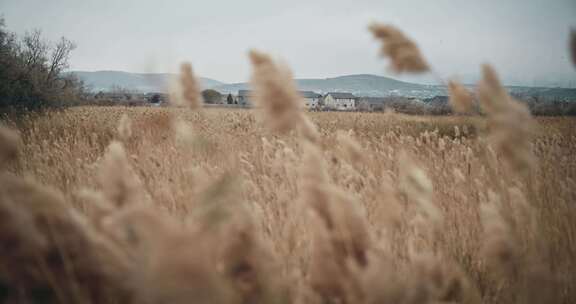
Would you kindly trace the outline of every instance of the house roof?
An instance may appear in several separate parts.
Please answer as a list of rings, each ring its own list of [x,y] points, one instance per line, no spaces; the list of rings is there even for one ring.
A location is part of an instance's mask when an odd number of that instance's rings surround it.
[[[299,93],[303,96],[301,97],[308,98],[318,98],[322,96],[321,94],[316,93],[312,91],[299,91]]]
[[[319,94],[312,91],[299,91],[300,95],[305,98],[318,98],[322,96],[322,95]],[[251,90],[239,90],[238,92],[238,96],[247,97],[253,96],[254,94],[255,93]]]
[[[330,92],[325,95],[330,95],[335,99],[354,99],[357,97],[352,94],[353,93],[341,92]]]

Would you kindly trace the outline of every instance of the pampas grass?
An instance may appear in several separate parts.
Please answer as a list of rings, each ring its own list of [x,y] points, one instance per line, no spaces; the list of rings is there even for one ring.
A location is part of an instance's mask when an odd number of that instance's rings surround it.
[[[448,81],[449,102],[452,108],[458,113],[471,113],[474,108],[474,100],[472,95],[464,86],[459,83],[455,81]]]
[[[400,151],[398,159],[399,173],[398,175],[399,187],[409,200],[417,204],[418,208],[423,216],[429,221],[438,223],[438,222],[442,221],[442,215],[439,209],[432,203],[433,187],[432,181],[427,176],[425,172],[403,151]],[[429,224],[427,228],[433,228]]]
[[[295,129],[300,122],[300,111],[304,102],[302,98],[298,95],[295,83],[292,79],[291,73],[286,66],[280,65],[274,62],[270,56],[255,50],[251,50],[249,55],[253,68],[253,74],[251,83],[255,92],[254,101],[257,106],[262,108],[264,112],[264,118],[269,126],[273,129],[283,133]]]
[[[0,179],[0,213],[2,250],[0,282],[5,286],[18,286],[18,289],[7,289],[3,296],[3,301],[19,303],[27,303],[34,301],[61,303],[84,302],[90,301],[107,302],[113,299],[127,301],[132,298],[130,288],[126,280],[130,265],[121,249],[98,234],[88,226],[83,216],[70,209],[61,193],[49,187],[43,186],[29,179],[23,179],[3,173]],[[37,294],[37,290],[42,290],[42,295]]]
[[[370,239],[365,222],[358,210],[353,198],[332,185],[328,179],[320,152],[317,148],[309,144],[305,148],[305,159],[302,170],[302,199],[315,213],[320,222],[313,231],[314,241],[312,251],[312,264],[310,276],[312,288],[327,302],[353,303],[361,301],[362,295],[359,279],[355,277],[355,269],[367,267],[367,257],[370,246]]]
[[[192,109],[199,109],[203,104],[200,85],[193,71],[191,63],[186,62],[181,64],[179,76],[177,81],[173,82],[170,92],[171,102],[178,106],[186,106]]]
[[[110,202],[119,207],[135,203],[139,200],[140,196],[139,190],[138,181],[131,168],[125,151],[123,145],[119,142],[114,141],[110,144],[100,167],[100,176],[99,180],[102,188],[103,193]]]
[[[499,154],[507,158],[509,164],[517,171],[525,171],[532,167],[534,162],[531,150],[530,141],[534,127],[532,118],[526,105],[510,97],[501,84],[495,70],[489,65],[484,65],[482,68],[483,77],[478,86],[478,94],[482,107],[488,115],[490,128],[492,129],[490,139],[494,147]]]
[[[118,137],[121,141],[125,142],[131,138],[132,134],[132,130],[130,118],[125,114],[121,116],[117,129]]]
[[[429,66],[423,57],[417,45],[402,32],[394,26],[375,23],[373,23],[369,28],[375,38],[382,41],[382,47],[381,52],[382,56],[390,59],[391,69],[397,73],[405,73],[403,72],[419,73],[426,72],[430,70]]]
[[[0,303],[305,303],[575,303],[576,212],[571,204],[576,186],[576,143],[571,132],[574,121],[562,118],[532,118],[523,105],[509,97],[491,66],[485,66],[477,94],[486,117],[429,117],[366,113],[305,113],[289,69],[262,52],[253,51],[249,53],[254,70],[252,80],[257,108],[266,128],[257,123],[253,111],[213,109],[190,111],[200,106],[199,91],[190,66],[183,65],[177,98],[190,109],[158,108],[74,108],[6,123],[20,127],[18,132],[0,128]],[[428,70],[416,46],[394,27],[375,25],[371,31],[384,42],[384,52],[398,72]],[[465,111],[474,104],[466,90],[454,82],[451,86],[451,104]]]
[[[249,57],[253,67],[253,73],[251,83],[255,92],[254,101],[257,106],[262,108],[264,122],[271,128],[281,133],[285,133],[291,130],[298,130],[302,136],[312,141],[317,140],[318,135],[315,127],[302,112],[304,105],[304,100],[299,94],[293,79],[292,74],[288,67],[277,63],[268,55],[252,49],[249,53]]]
[[[6,162],[13,160],[17,157],[18,150],[20,138],[16,132],[7,128],[0,126],[0,168],[2,168]]]
[[[507,157],[494,148],[484,149],[493,141],[470,136],[462,127],[479,128],[493,120],[473,117],[424,117],[362,113],[310,113],[312,120],[324,131],[318,142],[310,142],[295,134],[271,134],[261,128],[249,111],[208,109],[203,116],[173,108],[74,108],[39,120],[23,122],[21,150],[17,153],[19,166],[7,168],[13,173],[31,175],[64,191],[57,211],[87,218],[74,230],[90,231],[90,238],[102,239],[93,251],[111,252],[108,247],[115,248],[110,266],[119,263],[124,292],[142,302],[181,302],[203,298],[218,302],[258,301],[268,303],[271,297],[299,303],[319,303],[323,301],[415,303],[430,299],[450,299],[455,302],[469,303],[464,295],[477,293],[487,303],[512,303],[511,294],[527,294],[523,284],[535,284],[536,279],[509,281],[510,270],[498,265],[505,262],[507,253],[516,258],[505,267],[530,269],[524,261],[549,261],[535,250],[527,255],[527,245],[537,241],[552,252],[560,281],[550,280],[562,299],[573,299],[571,250],[576,246],[566,234],[575,233],[574,214],[568,203],[573,194],[576,166],[570,157],[576,149],[570,136],[571,120],[539,118],[538,133],[526,139],[539,157],[533,159],[539,171],[530,193],[526,179],[512,178]],[[16,239],[32,253],[46,244],[45,229],[29,224],[35,218],[33,210],[19,198],[12,196],[8,207],[1,237],[2,246]],[[126,112],[135,127],[128,145],[113,140],[121,114]],[[194,142],[199,135],[218,145],[216,152],[208,155],[189,149],[180,140]],[[36,138],[39,124],[50,123],[52,131],[71,124],[88,113],[87,120],[57,136],[46,132]],[[483,226],[478,215],[483,213],[479,206],[490,201],[499,215]],[[177,136],[171,122],[147,125],[178,113],[185,128]],[[512,203],[512,193],[519,192],[532,199],[527,203]],[[5,287],[31,290],[20,281],[0,281]],[[541,273],[546,278],[546,270],[518,271],[519,278]],[[538,214],[536,224],[520,219]],[[238,178],[220,178],[235,171]],[[13,262],[3,255],[0,265]],[[112,277],[102,284],[118,284]],[[460,135],[454,138],[454,126],[458,126]],[[505,123],[489,132],[501,131]],[[46,282],[59,280],[41,276]],[[32,198],[42,206],[43,199]],[[195,136],[188,131],[193,124]],[[49,151],[44,142],[52,143]],[[509,186],[519,189],[510,193]]]

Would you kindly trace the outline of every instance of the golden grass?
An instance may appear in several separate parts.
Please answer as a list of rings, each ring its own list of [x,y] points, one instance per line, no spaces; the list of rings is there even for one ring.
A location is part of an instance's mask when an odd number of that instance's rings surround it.
[[[449,103],[456,113],[469,113],[473,112],[474,108],[475,108],[474,101],[472,94],[461,84],[455,81],[448,81],[448,89],[450,98]]]
[[[255,50],[251,50],[249,56],[254,72],[252,78],[252,85],[255,89],[254,101],[257,107],[261,107],[263,112],[261,116],[263,121],[272,129],[281,133],[285,133],[291,130],[298,130],[306,138],[312,141],[318,140],[318,135],[315,127],[301,111],[304,106],[304,100],[297,91],[296,84],[292,78],[292,74],[288,67],[277,63],[268,55]]]
[[[551,303],[574,303],[576,299],[576,210],[573,205],[576,192],[576,141],[572,119],[533,119],[525,106],[508,96],[492,66],[485,65],[477,94],[486,117],[413,117],[391,114],[337,113],[304,114],[289,68],[276,64],[268,55],[254,51],[249,53],[254,69],[252,81],[267,130],[257,124],[252,111],[202,110],[197,84],[190,65],[183,64],[177,97],[189,106],[185,109],[156,109],[80,108],[7,122],[21,134],[0,127],[0,249],[0,301],[13,303],[48,302],[67,303]],[[373,24],[371,31],[384,42],[383,51],[397,72],[423,72],[429,69],[414,42],[394,27]],[[473,101],[461,85],[450,83],[451,101],[455,108],[468,111]]]
[[[200,86],[198,80],[193,72],[192,65],[187,62],[183,62],[180,67],[180,73],[177,79],[173,79],[170,90],[170,101],[176,106],[186,106],[192,109],[197,109],[201,107],[203,103]]]
[[[321,135],[317,143],[302,140],[296,132],[280,136],[261,126],[252,111],[215,109],[197,111],[167,108],[122,108],[82,107],[23,120],[12,124],[22,135],[18,161],[10,164],[1,188],[0,216],[2,249],[0,283],[10,301],[34,300],[39,289],[47,300],[58,302],[246,303],[426,303],[430,302],[489,303],[573,303],[576,299],[576,209],[572,206],[576,193],[576,137],[572,134],[576,121],[569,118],[538,118],[527,147],[533,155],[528,174],[514,176],[505,164],[518,155],[507,156],[506,142],[490,141],[495,149],[487,148],[485,119],[477,117],[431,117],[370,113],[308,113]],[[176,117],[194,133],[188,144],[182,145],[172,122]],[[13,157],[13,134],[3,135],[3,160]],[[26,179],[21,182],[9,182],[18,176]]]
[[[429,71],[430,67],[423,57],[415,42],[410,39],[399,29],[391,25],[385,24],[373,23],[369,28],[374,37],[382,41],[382,46],[381,53],[383,57],[388,57],[393,71],[397,73],[409,72],[412,73],[420,73]]]

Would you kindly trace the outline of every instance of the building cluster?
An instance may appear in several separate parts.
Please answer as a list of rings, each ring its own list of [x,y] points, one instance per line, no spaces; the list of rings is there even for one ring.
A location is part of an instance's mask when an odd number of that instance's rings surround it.
[[[347,92],[329,92],[322,94],[310,91],[298,91],[303,98],[305,107],[310,110],[314,110],[318,111],[323,110],[348,111],[382,111],[386,102],[386,98],[380,97],[358,97],[351,93]],[[232,100],[234,104],[248,106],[252,105],[251,98],[253,95],[252,91],[248,90],[239,90],[236,96],[229,94],[230,98],[227,100]]]
[[[391,103],[390,98],[384,97],[360,97],[348,92],[329,92],[322,94],[311,91],[298,91],[303,99],[303,106],[309,110],[314,111],[383,111],[386,105]],[[96,100],[104,100],[113,102],[141,104],[150,105],[161,105],[167,103],[169,98],[168,94],[159,92],[143,93],[123,93],[99,92],[92,97]],[[242,107],[252,107],[253,90],[239,90],[237,94],[221,94],[219,99],[210,103]]]
[[[320,94],[310,91],[298,91],[303,98],[305,102],[305,106],[310,109],[315,109],[319,107],[321,103],[323,96]],[[234,104],[249,106],[253,104],[251,100],[253,96],[253,91],[247,90],[239,90],[237,95],[232,97]]]

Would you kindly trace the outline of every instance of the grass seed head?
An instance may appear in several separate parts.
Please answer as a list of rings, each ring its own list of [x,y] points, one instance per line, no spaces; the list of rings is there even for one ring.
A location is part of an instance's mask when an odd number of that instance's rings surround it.
[[[451,106],[456,112],[461,113],[469,113],[473,111],[474,107],[474,100],[472,95],[464,86],[457,82],[453,81],[449,81],[448,84],[449,96],[450,94],[449,102]]]
[[[433,184],[423,169],[416,165],[415,161],[404,152],[401,152],[398,158],[399,174],[399,186],[408,198],[414,202],[417,203],[418,209],[426,218],[434,223],[439,223],[442,219],[442,214],[439,208],[434,205],[432,201],[433,195]]]
[[[201,108],[203,104],[203,98],[202,98],[200,85],[198,80],[194,74],[191,63],[185,62],[180,65],[180,73],[177,80],[171,84],[170,91],[171,102],[178,106],[186,106],[193,110]]]
[[[261,108],[263,112],[263,118],[266,124],[272,129],[281,133],[285,133],[291,130],[299,130],[304,137],[314,141],[318,138],[318,133],[313,123],[307,120],[307,118],[301,111],[304,104],[303,99],[298,92],[290,70],[286,65],[275,63],[270,55],[254,50],[250,50],[249,55],[253,68],[253,72],[251,83],[255,91],[254,101],[257,107]]]
[[[480,206],[480,216],[484,233],[484,240],[481,252],[482,256],[486,259],[493,272],[503,277],[516,277],[518,270],[518,263],[520,260],[518,251],[518,247],[512,235],[511,229],[508,222],[504,219],[498,206],[498,199],[495,194],[491,194],[490,202],[484,203]]]
[[[342,148],[344,153],[350,162],[354,165],[358,165],[363,163],[367,161],[365,158],[365,154],[362,147],[358,141],[354,137],[354,133],[352,129],[346,132],[341,130],[336,133],[337,139]]]
[[[0,126],[0,168],[3,168],[5,163],[14,159],[17,157],[20,142],[20,138],[17,132],[2,126]]]
[[[132,134],[132,124],[130,118],[125,114],[123,114],[120,119],[117,128],[118,137],[121,141],[125,142],[131,138]]]
[[[104,194],[108,200],[118,207],[121,207],[128,204],[134,203],[141,198],[138,180],[131,168],[130,164],[123,146],[120,142],[115,141],[110,144],[101,164],[99,179]]]
[[[401,31],[397,28],[395,26],[373,23],[369,28],[375,38],[376,38],[382,42],[382,47],[381,52],[382,56],[389,58],[393,69],[397,73],[409,72],[414,73],[421,73],[429,71],[430,69],[419,50],[418,46]]]
[[[509,96],[505,89],[501,84],[496,72],[490,65],[484,65],[482,69],[483,73],[483,77],[478,86],[478,94],[482,107],[488,115],[488,121],[490,129],[490,140],[495,149],[498,154],[503,156],[515,172],[520,173],[525,173],[533,167],[534,159],[530,142],[533,134],[534,122],[528,109],[527,106]]]
[[[218,262],[214,259],[213,250],[214,243],[200,234],[183,230],[175,230],[161,239],[159,243],[151,247],[150,257],[145,265],[140,269],[144,272],[140,275],[142,290],[142,300],[150,299],[158,303],[235,303],[230,286],[218,272],[216,266]]]

